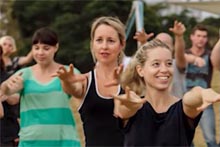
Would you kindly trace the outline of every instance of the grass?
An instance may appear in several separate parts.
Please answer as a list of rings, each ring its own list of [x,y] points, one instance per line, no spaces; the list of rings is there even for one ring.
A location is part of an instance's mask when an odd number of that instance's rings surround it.
[[[219,118],[220,114],[220,103],[218,103],[220,102],[216,103],[215,102],[214,107],[216,122],[216,138],[218,143],[219,143],[220,135],[220,116]],[[198,147],[205,147],[207,146],[204,140],[202,133],[201,128],[198,126],[196,130],[194,141],[195,146]],[[212,84],[213,85],[211,85],[214,90],[220,93],[220,72],[218,71],[214,71],[213,75]]]
[[[79,114],[77,111],[77,109],[80,104],[76,99],[71,99],[71,105],[73,110],[73,114],[76,121],[77,127],[79,133],[80,139],[82,146],[85,146],[83,130],[82,125]],[[194,141],[194,143],[195,147],[206,147],[206,146],[201,130],[199,126],[198,126],[196,130]],[[219,110],[220,106],[220,103],[216,103],[215,105],[214,103],[214,108],[216,116],[216,138],[219,143],[220,139],[220,127],[219,129],[220,123],[220,119],[219,114],[220,114]],[[212,87],[214,90],[220,93],[220,73],[216,71],[213,74]]]

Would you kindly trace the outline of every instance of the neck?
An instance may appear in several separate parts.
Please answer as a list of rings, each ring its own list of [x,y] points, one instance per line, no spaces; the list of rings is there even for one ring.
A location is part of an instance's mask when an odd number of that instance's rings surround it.
[[[53,62],[47,65],[36,64],[36,66],[39,71],[39,72],[44,73],[53,73],[56,69],[57,71],[58,64],[55,62]]]
[[[200,48],[193,46],[194,47],[190,48],[190,52],[191,51],[193,55],[200,56],[204,53],[205,49],[206,48]]]
[[[10,57],[5,55],[3,55],[2,58],[6,66],[7,65],[11,62],[11,61]]]
[[[108,64],[97,63],[95,67],[95,68],[97,72],[97,74],[101,75],[107,79],[112,79],[114,73],[114,69],[117,68],[117,64],[110,64],[106,65]]]
[[[149,102],[156,112],[160,113],[165,112],[167,111],[171,104],[173,104],[174,100],[174,97],[170,94],[168,90],[162,91],[154,90],[153,88],[153,90],[148,88],[146,93],[145,97],[147,100]]]

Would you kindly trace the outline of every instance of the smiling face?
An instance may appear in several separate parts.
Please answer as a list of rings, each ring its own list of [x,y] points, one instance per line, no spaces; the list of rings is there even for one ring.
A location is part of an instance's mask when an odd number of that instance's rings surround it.
[[[172,62],[172,55],[171,51],[165,48],[161,47],[157,47],[144,52],[148,55],[145,56],[147,56],[147,60],[146,60],[144,65],[143,66],[139,65],[137,67],[138,74],[142,77],[143,77],[145,82],[148,89],[148,90],[151,88],[158,90],[168,90],[170,84],[172,80],[173,71]]]
[[[96,29],[94,33],[94,37],[92,41],[92,51],[95,57],[98,62],[107,64],[112,63],[113,63],[117,64],[118,60],[118,57],[123,47],[123,46],[120,41],[118,32],[112,27],[108,25],[104,24],[100,24]]]

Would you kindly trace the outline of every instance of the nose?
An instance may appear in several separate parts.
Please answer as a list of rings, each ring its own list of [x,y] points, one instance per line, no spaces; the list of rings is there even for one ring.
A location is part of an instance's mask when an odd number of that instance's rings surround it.
[[[43,52],[43,49],[40,48],[38,51],[38,54],[43,54],[44,50]]]
[[[102,44],[102,49],[107,49],[107,45],[108,46],[106,41],[103,41]]]
[[[160,70],[162,72],[167,72],[168,71],[168,67],[164,64],[162,64]]]

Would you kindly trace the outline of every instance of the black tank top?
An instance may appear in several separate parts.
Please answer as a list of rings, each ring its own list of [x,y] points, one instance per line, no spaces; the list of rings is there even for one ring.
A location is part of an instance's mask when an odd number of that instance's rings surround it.
[[[95,71],[91,71],[90,74],[90,78],[88,82],[88,89],[83,103],[79,111],[83,124],[86,146],[109,146],[123,146],[124,136],[120,129],[119,128],[118,124],[118,120],[113,116],[114,102],[112,98],[107,99],[100,96],[97,92],[96,87],[97,83],[96,85]],[[123,93],[123,90],[119,87],[119,94]]]

